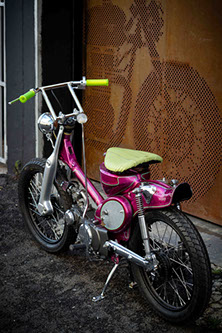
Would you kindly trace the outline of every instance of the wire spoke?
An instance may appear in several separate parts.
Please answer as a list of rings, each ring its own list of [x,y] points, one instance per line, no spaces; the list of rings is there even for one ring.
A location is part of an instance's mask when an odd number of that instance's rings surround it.
[[[40,213],[37,211],[31,208],[28,208],[37,215],[41,217]],[[30,203],[30,205],[31,205],[31,204]]]
[[[180,281],[184,288],[187,294],[188,299],[190,299],[191,295],[191,294],[188,289],[187,286],[187,285],[186,281],[182,280],[181,278],[174,268],[173,267],[173,271],[178,278],[179,282]]]
[[[174,280],[172,280],[172,285],[169,281],[169,284],[174,292],[177,296],[181,306],[187,305],[186,304],[185,300],[181,297],[181,296],[178,289],[176,284]]]
[[[29,192],[31,196],[34,203],[35,203],[35,207],[37,208],[38,206],[37,202],[31,190],[30,189],[29,187]]]
[[[30,184],[31,186],[35,192],[37,196],[40,194],[40,189],[33,180],[30,182]]]
[[[191,275],[192,273],[192,269],[186,265],[180,260],[176,260],[172,258],[170,258],[171,261],[178,264],[179,265],[187,269],[187,270]]]

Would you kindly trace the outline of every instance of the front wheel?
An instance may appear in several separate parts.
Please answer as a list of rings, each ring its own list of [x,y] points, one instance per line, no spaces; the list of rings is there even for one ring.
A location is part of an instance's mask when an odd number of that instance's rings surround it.
[[[72,227],[67,225],[63,219],[65,211],[71,207],[72,203],[71,197],[61,188],[60,184],[63,180],[61,172],[57,172],[57,176],[52,189],[51,196],[51,200],[53,207],[53,214],[46,216],[41,216],[38,211],[37,207],[40,196],[45,165],[46,161],[43,159],[36,158],[27,163],[24,167],[19,178],[18,191],[20,208],[24,218],[25,223],[34,238],[42,248],[49,252],[55,253],[68,248],[69,244],[74,242],[76,237],[75,231]]]
[[[211,293],[211,271],[209,258],[204,244],[197,230],[188,218],[181,212],[173,208],[152,211],[146,212],[146,221],[149,232],[151,249],[155,254],[158,261],[158,266],[156,270],[151,272],[147,272],[142,268],[132,263],[132,271],[134,278],[138,285],[142,294],[155,311],[165,319],[171,322],[178,323],[183,323],[197,319],[204,311],[208,303]],[[140,233],[139,225],[137,224],[134,230],[130,243],[130,249],[143,256],[144,256],[144,251]]]

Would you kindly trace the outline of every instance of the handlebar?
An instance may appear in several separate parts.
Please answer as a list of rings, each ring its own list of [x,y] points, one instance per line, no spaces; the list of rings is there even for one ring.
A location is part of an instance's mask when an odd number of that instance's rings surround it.
[[[8,103],[10,104],[10,105],[18,101],[22,102],[20,103],[24,103],[28,100],[35,96],[36,93],[34,89],[29,90],[27,93],[26,93],[22,95],[16,99]]]
[[[80,81],[74,81],[56,84],[47,86],[41,87],[35,89],[31,89],[26,93],[15,99],[9,102],[10,105],[18,101],[19,101],[22,103],[24,103],[36,95],[36,93],[40,92],[41,91],[59,88],[71,85],[72,86],[74,87],[75,86],[78,88],[83,89],[87,86],[108,86],[109,84],[109,80],[107,79],[88,79],[86,80],[84,76],[83,79]]]
[[[89,79],[87,80],[86,81],[86,86],[108,86],[109,84],[109,80],[107,79]]]

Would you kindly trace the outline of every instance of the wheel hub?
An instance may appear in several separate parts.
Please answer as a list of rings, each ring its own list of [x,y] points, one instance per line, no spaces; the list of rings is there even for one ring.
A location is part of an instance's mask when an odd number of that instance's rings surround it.
[[[172,268],[171,263],[168,256],[163,252],[158,252],[160,253],[156,253],[156,257],[158,262],[159,262],[156,272],[153,274],[152,275],[156,277],[153,279],[158,280],[167,281],[170,279],[172,271]]]

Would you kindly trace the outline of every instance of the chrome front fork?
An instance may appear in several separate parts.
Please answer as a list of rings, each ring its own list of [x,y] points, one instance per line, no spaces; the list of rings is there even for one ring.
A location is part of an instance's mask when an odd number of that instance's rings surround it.
[[[43,179],[39,202],[38,205],[38,210],[41,215],[49,215],[53,213],[53,207],[51,201],[51,193],[53,184],[56,174],[57,171],[58,157],[60,145],[64,129],[64,126],[60,126],[55,145],[54,149],[52,153],[46,162]]]

